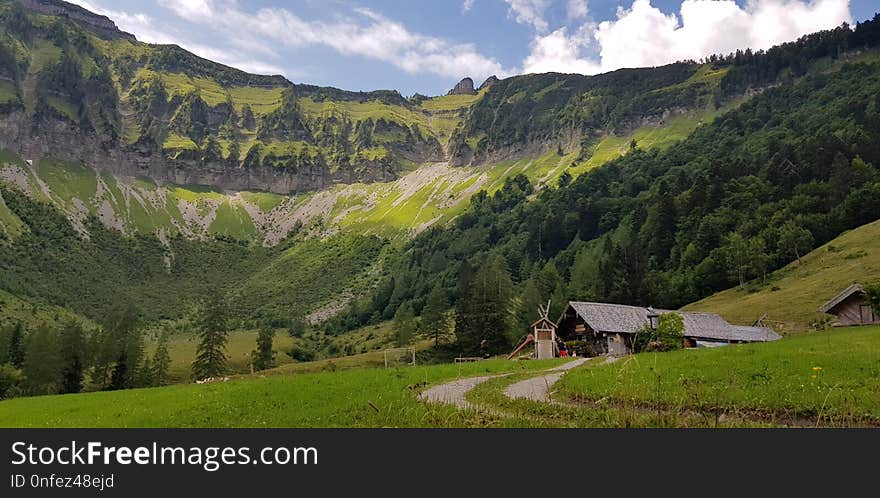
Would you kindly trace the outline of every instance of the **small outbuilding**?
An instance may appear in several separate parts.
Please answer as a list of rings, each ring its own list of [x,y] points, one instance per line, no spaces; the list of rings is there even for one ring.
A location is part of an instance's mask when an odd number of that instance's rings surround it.
[[[880,317],[875,314],[873,309],[867,300],[865,291],[862,285],[858,283],[854,283],[827,302],[819,309],[820,312],[832,315],[836,317],[833,326],[848,326],[880,324]]]

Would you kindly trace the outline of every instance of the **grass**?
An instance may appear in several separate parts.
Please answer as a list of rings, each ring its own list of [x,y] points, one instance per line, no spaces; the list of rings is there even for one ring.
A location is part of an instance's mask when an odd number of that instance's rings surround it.
[[[215,218],[208,228],[209,233],[214,234],[221,234],[233,237],[242,240],[252,240],[256,234],[256,229],[250,216],[245,209],[237,205],[232,205],[229,200],[226,200],[218,206]]]
[[[39,160],[36,166],[36,170],[41,179],[48,185],[54,195],[66,205],[74,200],[78,199],[88,206],[97,193],[97,174],[94,170],[80,164],[46,158]]]
[[[15,103],[19,102],[19,98],[16,86],[12,82],[0,80],[0,104]]]
[[[880,422],[880,327],[857,327],[814,333],[763,344],[734,345],[712,349],[693,349],[664,353],[646,353],[625,358],[613,364],[597,364],[573,370],[558,384],[561,397],[573,400],[585,400],[602,405],[660,407],[660,412],[694,410],[714,417],[723,414],[758,416],[763,420],[832,426]]]
[[[290,197],[268,192],[242,192],[241,195],[245,201],[256,206],[264,213],[269,213],[280,205]]]
[[[377,369],[366,369],[306,374],[240,378],[224,382],[200,385],[191,384],[149,389],[15,399],[0,402],[0,427],[365,427],[467,427],[498,423],[494,418],[466,411],[456,411],[452,406],[424,404],[416,399],[418,391],[428,385],[462,377],[547,368],[559,362],[511,362],[504,359],[471,363]]]
[[[745,289],[734,288],[719,293],[685,307],[686,310],[715,312],[735,323],[751,323],[766,312],[770,324],[784,332],[789,333],[807,330],[812,322],[821,316],[817,308],[854,282],[867,283],[880,281],[880,221],[863,226],[845,233],[801,258],[801,263],[795,262],[771,274],[765,284],[755,283],[747,285]]]

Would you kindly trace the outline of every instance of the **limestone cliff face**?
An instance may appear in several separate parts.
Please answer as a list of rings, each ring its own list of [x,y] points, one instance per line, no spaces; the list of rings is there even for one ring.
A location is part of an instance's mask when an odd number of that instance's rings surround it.
[[[48,156],[69,161],[78,161],[115,175],[130,177],[147,177],[161,183],[206,185],[228,190],[260,190],[284,194],[323,189],[338,183],[389,181],[397,178],[397,173],[377,164],[366,163],[333,171],[325,166],[303,166],[294,171],[263,166],[247,168],[223,161],[206,162],[188,159],[170,159],[154,150],[136,147],[119,147],[112,138],[85,131],[72,124],[59,120],[43,120],[37,123],[23,113],[19,112],[0,117],[0,148],[14,152],[24,158],[36,160]],[[412,156],[419,156],[422,151],[414,150]]]
[[[447,95],[475,95],[476,91],[474,88],[474,83],[472,79],[468,77],[466,77],[459,82],[453,89],[449,91]]]

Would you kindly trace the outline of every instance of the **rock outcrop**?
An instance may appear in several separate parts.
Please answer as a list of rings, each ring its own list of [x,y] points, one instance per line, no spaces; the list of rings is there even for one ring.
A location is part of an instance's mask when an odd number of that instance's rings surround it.
[[[16,0],[20,5],[29,10],[43,14],[64,17],[91,30],[109,38],[124,38],[134,40],[134,35],[121,31],[112,20],[105,16],[93,13],[79,6],[60,0]]]
[[[494,75],[492,75],[484,81],[478,90],[481,91],[485,89],[487,89],[494,85],[496,83],[500,81],[498,77]]]
[[[453,89],[449,91],[447,95],[475,95],[476,91],[474,88],[474,83],[472,79],[468,77],[466,77],[459,82]]]

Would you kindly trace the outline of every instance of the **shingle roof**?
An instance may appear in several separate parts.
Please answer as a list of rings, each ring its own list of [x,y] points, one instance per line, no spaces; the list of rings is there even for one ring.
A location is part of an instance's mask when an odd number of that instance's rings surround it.
[[[855,283],[845,289],[839,294],[824,304],[819,310],[822,313],[827,313],[839,304],[856,292],[863,292],[863,288],[861,284]]]
[[[674,311],[683,317],[684,325],[684,335],[689,338],[722,341],[735,341],[760,342],[776,340],[782,338],[769,328],[738,326],[730,324],[717,314],[700,312],[690,312]],[[585,302],[570,302],[570,306],[592,329],[602,332],[634,334],[648,324],[649,309],[635,306]],[[656,310],[656,312],[662,314],[674,312],[669,310]]]

